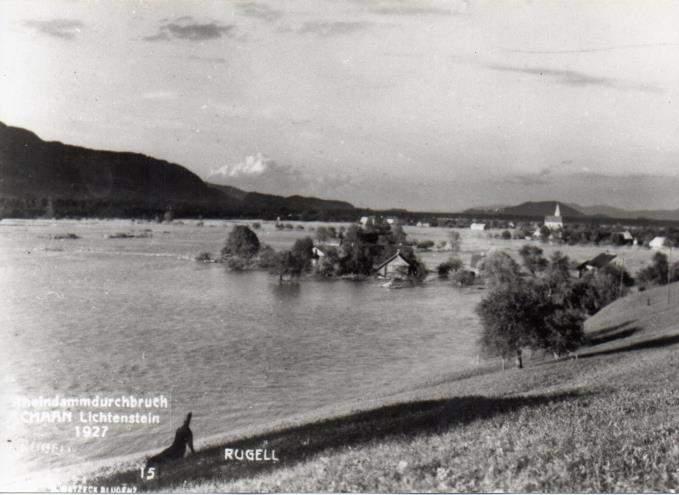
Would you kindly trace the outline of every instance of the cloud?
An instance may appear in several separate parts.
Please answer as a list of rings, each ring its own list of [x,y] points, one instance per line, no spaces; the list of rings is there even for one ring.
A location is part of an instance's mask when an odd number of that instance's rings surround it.
[[[141,98],[145,99],[154,100],[169,100],[177,98],[177,93],[173,91],[163,90],[159,90],[155,91],[152,91],[141,94]]]
[[[605,52],[621,50],[638,49],[665,47],[674,47],[679,46],[679,43],[649,43],[647,44],[631,44],[615,45],[599,47],[574,49],[558,50],[535,50],[513,49],[503,49],[504,51],[512,53],[531,54],[573,54],[586,53]]]
[[[308,33],[326,37],[351,34],[362,31],[375,25],[373,23],[361,21],[334,21],[330,22],[322,21],[310,21],[305,23],[296,31],[299,33],[306,34]]]
[[[183,16],[172,22],[166,22],[162,24],[156,34],[144,37],[145,41],[160,41],[174,39],[179,39],[193,41],[201,41],[210,40],[232,35],[235,28],[233,25],[224,25],[216,22],[202,23],[193,22],[191,17]]]
[[[553,178],[551,176],[552,172],[550,168],[545,168],[536,173],[530,174],[520,174],[504,177],[498,180],[498,182],[507,183],[525,186],[531,186],[546,185],[552,183]]]
[[[622,90],[631,90],[647,92],[659,92],[659,88],[653,86],[629,82],[617,79],[600,76],[596,76],[577,71],[570,70],[556,69],[545,67],[535,67],[515,66],[495,64],[487,64],[486,67],[492,70],[506,72],[511,72],[536,76],[543,78],[547,78],[560,84],[575,87],[581,87],[594,86],[607,87]]]
[[[467,13],[469,6],[469,0],[443,0],[420,3],[398,0],[380,0],[368,10],[373,13],[385,15],[411,15],[415,16],[430,15],[446,16],[457,15],[461,15]]]
[[[265,4],[256,2],[246,2],[238,4],[236,7],[240,14],[269,22],[273,22],[281,18],[283,14],[282,11],[274,9]]]
[[[215,64],[225,64],[227,60],[223,57],[206,57],[194,55],[190,55],[186,59]]]
[[[245,157],[244,161],[231,165],[225,165],[219,168],[212,170],[205,180],[209,182],[233,186],[248,191],[255,191],[263,193],[286,195],[300,194],[305,195],[312,195],[324,197],[333,196],[338,190],[352,182],[351,177],[341,174],[323,174],[316,171],[302,170],[292,166],[280,164],[263,153],[259,153]]]
[[[45,21],[33,20],[25,21],[24,25],[35,29],[39,32],[50,36],[66,40],[70,40],[74,39],[76,35],[80,33],[84,25],[81,21],[72,19],[53,19]]]

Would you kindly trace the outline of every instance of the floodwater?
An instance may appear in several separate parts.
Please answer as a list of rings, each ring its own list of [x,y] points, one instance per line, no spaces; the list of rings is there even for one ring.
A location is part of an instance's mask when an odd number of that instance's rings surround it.
[[[141,224],[128,221],[4,221],[0,222],[0,436],[0,461],[25,471],[55,468],[162,449],[167,446],[186,412],[193,411],[192,428],[197,441],[208,436],[255,427],[320,408],[417,388],[433,377],[474,365],[479,325],[473,311],[482,293],[477,289],[459,289],[437,282],[416,288],[389,291],[375,282],[303,280],[299,285],[279,285],[276,278],[264,272],[232,273],[221,264],[201,264],[192,260],[200,251],[218,253],[233,222],[213,221],[200,226],[196,220],[170,224]],[[101,398],[127,396],[167,398],[168,408],[109,410],[115,413],[150,412],[159,416],[160,425],[109,424],[105,436],[91,428],[86,436],[82,428],[98,424],[81,422],[79,414],[100,411],[93,406],[58,407],[29,405],[24,401],[42,398]],[[313,233],[306,231],[276,231],[269,222],[257,231],[261,241],[278,249],[290,246],[295,239]],[[149,238],[111,239],[106,236],[118,232],[140,233],[149,228]],[[38,411],[71,411],[71,419],[27,414]],[[79,239],[55,240],[54,234],[76,233]],[[434,254],[427,263],[435,268]]]

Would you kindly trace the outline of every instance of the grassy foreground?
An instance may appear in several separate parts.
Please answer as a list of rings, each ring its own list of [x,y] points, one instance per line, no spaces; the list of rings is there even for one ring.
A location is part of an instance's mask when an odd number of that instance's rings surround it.
[[[490,371],[486,368],[415,391],[384,398],[376,408],[282,430],[229,444],[225,446],[275,449],[279,463],[227,462],[223,456],[224,445],[206,448],[161,472],[160,479],[141,483],[138,470],[94,474],[88,483],[109,486],[125,484],[147,491],[247,492],[272,491],[300,492],[351,491],[519,491],[602,492],[677,491],[679,481],[679,284],[672,286],[672,304],[667,303],[667,287],[632,295],[607,307],[586,323],[591,345],[581,350],[578,358],[558,361],[535,359],[527,362],[526,370]]]

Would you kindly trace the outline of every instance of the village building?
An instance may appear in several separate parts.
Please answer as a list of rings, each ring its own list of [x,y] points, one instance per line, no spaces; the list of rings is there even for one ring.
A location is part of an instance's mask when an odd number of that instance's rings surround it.
[[[605,253],[601,253],[593,258],[584,262],[577,266],[578,276],[581,278],[585,273],[590,272],[595,272],[604,267],[613,261],[617,256],[613,254]]]
[[[374,269],[377,276],[385,278],[404,277],[410,274],[414,268],[413,264],[403,256],[399,249],[395,254],[383,262]]]
[[[550,216],[546,216],[544,222],[544,226],[551,230],[558,230],[563,229],[563,218],[560,211],[560,206],[557,202],[555,209],[554,215]]]
[[[662,249],[667,246],[666,245],[667,238],[663,236],[658,236],[656,237],[650,241],[649,246],[651,249],[655,249],[657,250]]]
[[[483,223],[472,223],[470,227],[471,230],[478,231],[483,231],[487,229],[487,224]]]

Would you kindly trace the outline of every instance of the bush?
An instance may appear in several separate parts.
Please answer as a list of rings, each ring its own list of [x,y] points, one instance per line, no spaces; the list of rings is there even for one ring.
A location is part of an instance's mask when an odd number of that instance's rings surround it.
[[[195,257],[195,261],[208,263],[213,261],[211,254],[208,252],[201,252]]]
[[[257,263],[260,268],[266,269],[270,269],[276,266],[277,260],[277,253],[271,246],[267,245],[263,245],[260,249],[257,258]]]
[[[230,232],[225,245],[221,252],[222,258],[227,258],[237,256],[245,259],[249,259],[255,256],[259,250],[260,246],[259,240],[256,234],[247,226],[237,225]]]
[[[244,271],[253,268],[251,259],[243,258],[239,256],[232,256],[227,259],[226,263],[228,268],[233,271]]]
[[[57,240],[73,240],[81,238],[76,234],[74,233],[66,233],[64,234],[56,234],[52,236],[52,239]]]
[[[511,240],[512,236],[511,232],[508,230],[504,230],[501,235],[501,238],[505,240]]]
[[[459,258],[454,258],[452,257],[438,265],[437,270],[439,277],[444,278],[448,278],[450,271],[456,272],[462,268],[463,264]]]
[[[251,224],[251,227],[256,230],[262,229],[261,228],[261,223],[257,222],[255,222]]]
[[[418,249],[428,250],[432,248],[435,244],[434,241],[430,240],[426,240],[424,241],[418,241],[416,245]]]
[[[469,270],[458,270],[453,276],[453,282],[460,287],[464,287],[472,285],[475,282],[476,276],[474,272]]]

